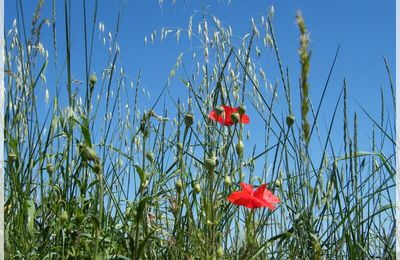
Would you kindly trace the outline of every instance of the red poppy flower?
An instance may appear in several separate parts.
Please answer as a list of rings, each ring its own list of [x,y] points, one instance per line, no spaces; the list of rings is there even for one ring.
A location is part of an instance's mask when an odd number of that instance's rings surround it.
[[[255,208],[266,207],[272,210],[276,208],[275,204],[280,202],[279,198],[275,196],[272,192],[266,189],[266,184],[261,185],[257,189],[253,190],[252,185],[244,183],[240,183],[241,187],[242,187],[242,191],[237,191],[232,193],[227,199],[234,204],[247,207],[248,208]]]
[[[249,116],[245,114],[244,113],[240,115],[238,112],[238,108],[236,108],[228,106],[222,105],[224,106],[220,106],[223,108],[223,111],[219,112],[215,109],[210,112],[209,117],[209,118],[222,124],[226,126],[230,126],[235,124],[231,117],[232,114],[237,113],[239,117],[238,123],[239,122],[244,124],[248,124],[250,121]]]

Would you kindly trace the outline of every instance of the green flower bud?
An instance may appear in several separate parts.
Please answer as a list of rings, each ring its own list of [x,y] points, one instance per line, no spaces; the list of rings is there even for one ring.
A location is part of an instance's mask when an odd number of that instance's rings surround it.
[[[275,182],[275,187],[280,187],[282,183],[281,179],[277,179]]]
[[[177,180],[175,184],[175,187],[178,193],[180,193],[181,192],[183,188],[183,184],[181,180]]]
[[[294,115],[290,114],[292,115],[288,115],[286,118],[286,123],[288,127],[291,127],[293,124],[295,120],[295,119]]]
[[[8,156],[8,162],[12,163],[15,162],[17,157],[15,153],[9,153]]]
[[[85,144],[82,148],[82,155],[85,160],[90,161],[95,161],[97,157],[95,150],[91,148],[86,146]]]
[[[215,108],[216,113],[219,115],[220,115],[224,112],[224,108],[221,106],[219,106]]]
[[[102,163],[98,160],[97,159],[93,167],[93,171],[97,174],[100,174],[102,170],[101,164]]]
[[[226,175],[224,179],[224,182],[225,186],[229,187],[230,185],[231,187],[232,183],[231,179],[229,175]]]
[[[68,213],[64,210],[63,210],[59,217],[59,220],[62,225],[66,222],[67,222],[69,217],[68,218]]]
[[[125,213],[125,217],[128,218],[132,217],[131,216],[132,210],[130,206],[129,205],[126,209]]]
[[[210,157],[212,158],[207,158],[204,160],[204,164],[205,168],[209,171],[207,172],[213,172],[215,168],[218,164],[218,159],[216,157]]]
[[[197,194],[201,192],[201,187],[199,183],[196,183],[194,186],[194,190],[196,193]]]
[[[231,120],[235,123],[238,123],[240,121],[240,117],[239,113],[232,113],[230,116]]]
[[[240,116],[241,115],[245,114],[246,110],[246,107],[244,105],[240,105],[238,108],[238,112]]]
[[[244,144],[243,143],[240,139],[236,146],[236,151],[238,155],[242,155],[243,154],[244,146]]]
[[[194,115],[192,114],[186,114],[184,120],[186,127],[189,127],[193,125],[194,121]]]
[[[55,170],[54,166],[50,163],[46,166],[46,167],[47,172],[50,176]]]
[[[216,254],[218,258],[220,258],[224,256],[224,251],[222,247],[219,247],[217,250]]]
[[[90,75],[89,82],[91,88],[93,88],[97,82],[97,78],[96,73],[95,75],[94,73]]]
[[[152,163],[153,161],[154,163],[154,153],[152,152],[146,152],[145,156],[148,160],[148,161]]]

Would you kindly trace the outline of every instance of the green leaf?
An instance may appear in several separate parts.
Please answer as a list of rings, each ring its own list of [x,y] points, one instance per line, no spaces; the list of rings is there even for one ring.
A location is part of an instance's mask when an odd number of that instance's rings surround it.
[[[83,137],[84,137],[85,141],[89,146],[90,147],[92,147],[92,144],[89,129],[89,121],[87,117],[83,117],[82,120],[83,120],[82,124],[80,124]]]
[[[146,179],[146,174],[142,168],[137,165],[134,166],[138,174],[139,174],[140,180],[141,185],[143,185]]]
[[[30,200],[26,201],[27,221],[27,226],[28,232],[32,237],[34,234],[34,224],[35,206],[33,200]]]

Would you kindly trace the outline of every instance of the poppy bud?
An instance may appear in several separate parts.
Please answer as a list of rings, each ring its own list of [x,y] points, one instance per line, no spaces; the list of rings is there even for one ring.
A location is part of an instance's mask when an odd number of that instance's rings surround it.
[[[94,73],[90,75],[89,82],[91,88],[93,88],[97,82],[97,78],[96,73],[95,75]]]
[[[15,162],[17,157],[15,153],[9,153],[8,156],[8,161],[12,163]]]
[[[215,110],[217,114],[217,115],[221,115],[224,111],[224,108],[221,106],[219,106],[215,108]]]
[[[97,157],[95,150],[94,150],[91,148],[84,145],[82,149],[82,155],[85,160],[90,161],[95,161]]]
[[[54,171],[55,170],[53,165],[51,163],[47,165],[46,168],[47,171],[50,176]]]
[[[292,115],[288,115],[286,118],[286,123],[288,127],[291,127],[293,124],[295,120],[295,119],[294,115],[290,114]]]
[[[224,182],[225,186],[229,187],[230,185],[231,187],[232,183],[231,179],[229,175],[226,175],[224,179]]]
[[[206,158],[204,161],[204,165],[206,169],[210,172],[212,172],[218,164],[218,159],[216,157],[212,157],[210,158]]]
[[[196,183],[194,186],[194,190],[196,193],[197,194],[201,192],[201,187],[199,183]]]
[[[240,139],[236,146],[236,151],[238,155],[242,155],[243,153],[244,145],[242,141]]]
[[[240,119],[240,117],[239,113],[232,113],[230,116],[232,121],[235,123],[238,123]]]
[[[151,163],[154,162],[154,153],[150,152],[146,152],[145,156]]]
[[[175,187],[178,193],[180,193],[182,191],[183,185],[182,181],[181,180],[177,180],[175,184]]]
[[[224,251],[222,247],[219,247],[217,250],[216,254],[218,258],[219,258],[223,257],[224,253]]]
[[[277,179],[275,182],[275,187],[280,187],[282,183],[280,179]]]
[[[194,115],[192,114],[186,114],[184,120],[186,127],[189,127],[193,125],[194,121]]]
[[[68,221],[68,214],[64,209],[59,217],[59,220],[62,225],[66,222]]]
[[[240,105],[238,108],[238,111],[239,115],[243,115],[246,111],[246,107],[244,105]]]

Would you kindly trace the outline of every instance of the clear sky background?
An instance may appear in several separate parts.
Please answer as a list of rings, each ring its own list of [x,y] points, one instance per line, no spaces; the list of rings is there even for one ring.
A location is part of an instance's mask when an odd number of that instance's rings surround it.
[[[124,1],[120,0],[112,1],[99,0],[98,21],[104,23],[106,32],[115,30],[117,14],[121,12],[119,40],[122,64],[128,76],[134,81],[140,69],[142,73],[141,85],[150,91],[151,97],[150,103],[144,100],[141,105],[141,110],[149,108],[162,89],[180,52],[190,55],[193,47],[197,43],[188,43],[186,31],[190,16],[202,10],[216,16],[226,25],[230,25],[235,35],[241,37],[251,30],[251,16],[258,20],[262,15],[266,16],[272,4],[275,10],[274,25],[278,45],[284,66],[290,68],[292,88],[298,88],[297,82],[300,66],[297,53],[299,33],[295,23],[296,10],[301,10],[311,36],[311,46],[312,51],[310,75],[310,95],[312,100],[319,101],[336,49],[340,43],[341,48],[322,109],[321,119],[329,122],[344,79],[348,81],[349,93],[349,119],[356,110],[359,114],[359,132],[361,149],[369,150],[371,140],[372,124],[357,105],[357,101],[378,120],[380,112],[380,87],[383,86],[388,111],[392,110],[389,82],[382,56],[387,57],[395,81],[395,1],[374,1],[370,0],[360,1],[331,0],[327,1],[246,1],[232,0],[229,5],[226,1],[188,1],[177,0],[173,6],[170,0],[165,0],[163,6],[156,0]],[[72,24],[73,76],[84,81],[84,65],[82,61],[83,46],[82,5],[81,1],[72,1],[72,19],[77,22]],[[144,37],[149,38],[154,29],[160,32],[162,27],[171,28],[183,28],[181,39],[178,44],[173,36],[161,42],[158,36],[154,44],[144,45]],[[99,75],[106,62],[108,55],[106,49],[101,47],[102,41],[96,28],[95,38],[97,46],[94,53],[93,68]],[[272,83],[280,79],[276,66],[276,62],[272,55],[265,55],[264,59],[267,76]],[[10,28],[16,15],[16,1],[5,0],[5,29]],[[62,33],[63,21],[63,1],[56,0],[57,8],[58,29]],[[30,20],[36,1],[21,1],[24,5],[26,20]],[[51,1],[46,1],[43,16],[51,18]],[[42,36],[44,42],[51,43],[51,28],[47,28]],[[54,94],[51,84],[51,66],[49,66],[47,76],[49,93]],[[181,94],[184,88],[177,79],[172,86]],[[64,35],[60,32],[59,51],[63,52],[66,48],[62,44]],[[92,15],[93,1],[87,1],[89,19]],[[337,120],[341,122],[342,115],[340,111]],[[51,45],[46,45],[47,49],[52,49]],[[299,110],[294,113],[299,115]],[[193,64],[185,64],[189,67]]]

